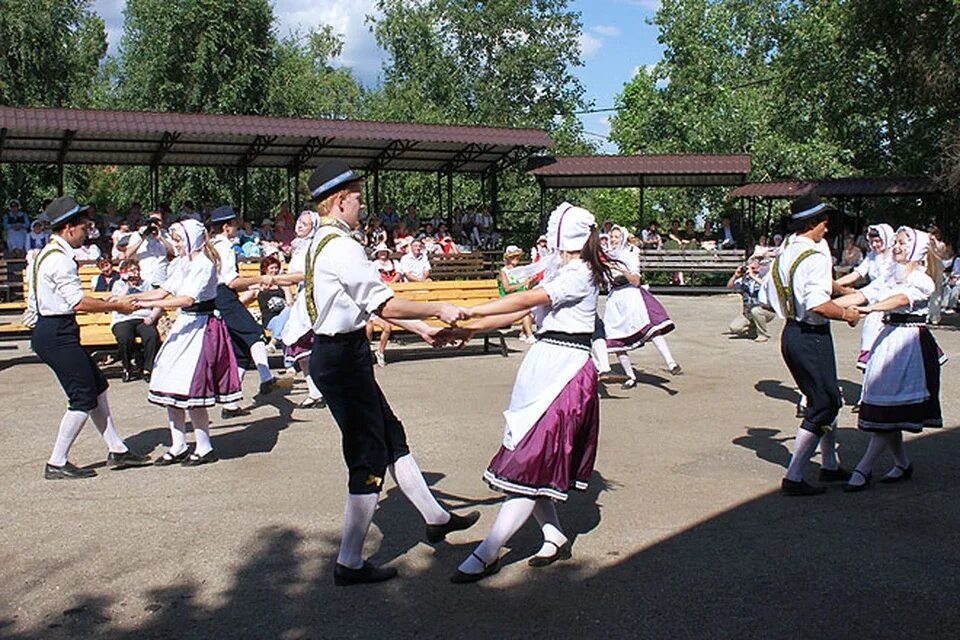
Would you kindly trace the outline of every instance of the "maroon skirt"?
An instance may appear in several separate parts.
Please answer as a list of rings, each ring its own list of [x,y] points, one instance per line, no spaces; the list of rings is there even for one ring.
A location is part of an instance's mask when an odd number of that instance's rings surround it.
[[[312,350],[315,335],[312,330],[308,330],[292,345],[286,346],[284,355],[287,362],[294,363],[305,357],[309,357]]]
[[[484,479],[492,489],[509,494],[530,497],[548,497],[565,502],[569,489],[585,490],[594,467],[599,435],[599,399],[597,389],[597,371],[592,359],[588,359],[584,366],[564,388],[513,451],[502,446],[493,458],[484,474]]]

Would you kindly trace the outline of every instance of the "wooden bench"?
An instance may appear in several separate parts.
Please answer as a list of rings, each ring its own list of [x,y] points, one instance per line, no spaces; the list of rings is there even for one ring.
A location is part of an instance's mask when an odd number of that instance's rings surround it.
[[[449,280],[453,281],[490,279],[496,277],[496,271],[491,271],[486,263],[483,253],[467,253],[463,254],[434,254],[429,257],[431,265],[430,277],[434,280]]]
[[[745,264],[746,252],[742,250],[718,250],[714,251],[698,249],[694,250],[662,250],[640,249],[640,266],[642,271],[661,272],[734,272],[738,266]]]
[[[14,305],[23,300],[23,276],[26,266],[25,260],[21,259],[2,259],[0,262],[0,299],[2,299],[4,304],[10,305]]]

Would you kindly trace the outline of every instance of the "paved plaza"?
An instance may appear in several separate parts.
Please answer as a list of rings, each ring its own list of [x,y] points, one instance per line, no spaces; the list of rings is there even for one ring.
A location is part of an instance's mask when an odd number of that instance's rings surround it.
[[[482,353],[480,340],[457,353],[398,347],[388,351],[389,366],[376,376],[406,428],[414,454],[441,498],[454,510],[481,509],[479,525],[433,547],[425,543],[421,518],[388,479],[366,548],[376,562],[397,566],[401,577],[384,584],[337,589],[331,580],[347,483],[337,431],[329,412],[294,409],[306,392],[302,383],[272,396],[249,417],[223,422],[215,409],[212,434],[221,462],[197,468],[166,467],[107,471],[87,481],[44,481],[41,476],[65,403],[51,372],[33,357],[26,342],[0,342],[0,391],[5,411],[0,438],[0,638],[117,638],[774,638],[849,639],[957,637],[960,626],[960,415],[960,363],[946,365],[941,396],[947,428],[909,439],[917,474],[909,484],[875,485],[861,494],[843,494],[838,485],[817,498],[782,498],[777,492],[798,422],[794,417],[795,392],[779,354],[778,338],[766,344],[720,335],[739,308],[739,297],[662,297],[679,328],[668,338],[685,374],[672,378],[652,345],[631,354],[641,383],[629,392],[612,383],[603,390],[599,459],[590,489],[559,508],[561,519],[574,539],[572,560],[543,569],[528,568],[525,559],[539,547],[539,531],[530,523],[512,540],[501,573],[476,585],[450,585],[447,578],[491,526],[500,499],[479,478],[502,438],[502,415],[526,345],[512,337],[510,357]],[[145,384],[113,380],[110,399],[120,432],[134,449],[160,455],[169,437],[163,409],[147,404]],[[841,415],[840,455],[845,467],[853,467],[866,445],[850,408],[859,395],[861,375],[853,366],[860,332],[834,322],[839,373],[847,404]],[[101,465],[107,451],[89,422],[70,455],[76,465]],[[935,334],[945,352],[960,359],[960,334],[951,315]],[[247,398],[255,391],[255,376],[247,375]],[[882,474],[892,462],[886,455],[877,469]]]

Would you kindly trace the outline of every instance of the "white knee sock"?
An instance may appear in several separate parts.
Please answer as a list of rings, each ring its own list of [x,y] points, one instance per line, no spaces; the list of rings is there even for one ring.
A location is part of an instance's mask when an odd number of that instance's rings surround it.
[[[836,453],[836,431],[838,422],[836,419],[827,432],[826,430],[820,440],[821,462],[821,469],[834,470],[838,469]]]
[[[261,383],[271,380],[273,377],[268,364],[268,356],[265,344],[259,341],[250,347],[250,355],[256,366],[260,379]]]
[[[239,409],[239,402],[235,401],[223,403],[223,408],[232,411]],[[240,382],[242,390],[242,385],[244,377],[246,370],[243,368],[238,366],[237,370],[238,374],[238,378]]]
[[[210,438],[209,427],[209,415],[206,407],[199,407],[189,409],[190,418],[195,436],[196,443],[195,454],[202,456],[210,452],[213,448]]]
[[[484,563],[488,565],[495,561],[499,555],[500,548],[514,535],[530,516],[534,509],[536,500],[524,497],[511,497],[504,501],[489,534],[470,556],[461,563],[459,570],[465,573],[479,573],[483,571]],[[475,556],[479,556],[483,563],[478,560]]]
[[[799,481],[803,480],[803,470],[806,465],[815,451],[819,440],[818,436],[808,430],[800,428],[797,433],[795,441],[795,448],[788,467],[785,478],[792,481]]]
[[[558,553],[558,549],[566,543],[568,539],[562,532],[554,501],[547,498],[538,498],[533,511],[533,514],[541,528],[544,542],[536,555],[543,557],[550,557]]]
[[[873,466],[883,451],[889,444],[885,434],[871,433],[868,443],[867,449],[855,468],[858,473],[854,473],[848,483],[854,486],[859,486],[866,483],[866,477],[871,473]]]
[[[63,466],[67,462],[69,451],[71,447],[85,423],[88,416],[87,412],[67,410],[64,415],[60,424],[57,438],[51,455],[48,462],[52,465],[57,466]]]
[[[304,375],[307,384],[309,396],[311,399],[318,400],[323,397],[309,373],[309,358],[306,357],[300,360],[300,368]]]
[[[435,525],[447,523],[450,519],[450,515],[437,501],[429,489],[424,479],[421,471],[411,454],[407,454],[388,467],[393,478],[404,494],[421,514],[427,524]]]
[[[170,453],[175,456],[180,454],[187,449],[186,438],[186,428],[185,424],[186,420],[184,409],[173,407],[168,407],[167,410],[169,423],[171,434],[171,440]]]
[[[651,340],[651,341],[664,359],[668,367],[671,367],[676,364],[669,347],[664,336],[657,336]]]
[[[617,356],[620,364],[623,369],[625,374],[628,378],[632,380],[636,380],[636,376],[629,358],[626,353],[622,353]]]
[[[890,448],[893,455],[896,466],[894,467],[885,475],[892,478],[902,476],[902,469],[909,468],[911,463],[905,449],[902,432],[896,431],[886,435],[887,443]]]
[[[342,538],[337,559],[337,563],[349,568],[357,569],[363,566],[363,544],[377,506],[379,494],[373,493],[369,494],[348,494],[346,504]]]
[[[106,443],[110,452],[117,453],[123,453],[129,450],[122,438],[117,433],[109,406],[106,390],[98,396],[98,403],[97,407],[90,411],[90,417]]]

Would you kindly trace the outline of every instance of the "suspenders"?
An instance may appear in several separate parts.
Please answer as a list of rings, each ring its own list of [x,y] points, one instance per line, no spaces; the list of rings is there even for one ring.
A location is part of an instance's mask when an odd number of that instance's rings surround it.
[[[323,249],[334,239],[340,237],[346,237],[336,232],[327,235],[320,240],[316,248],[313,252],[308,251],[306,256],[305,275],[306,286],[305,291],[305,300],[308,314],[311,324],[315,324],[318,316],[318,312],[314,295],[315,280],[314,275],[314,266],[318,257]]]
[[[790,267],[787,284],[785,285],[780,274],[779,266],[780,260],[780,254],[776,257],[771,268],[773,280],[784,316],[788,319],[796,319],[795,304],[795,298],[793,284],[795,274],[801,262],[812,255],[817,253],[817,249],[807,249],[800,254],[794,261]]]
[[[61,249],[54,247],[38,255],[33,264],[31,286],[35,307],[35,311],[30,309],[28,299],[28,305],[23,314],[22,323],[32,329],[36,324],[37,318],[41,317],[39,305],[39,297],[37,285],[38,283],[38,272],[41,262],[48,256],[54,253],[65,254]]]

